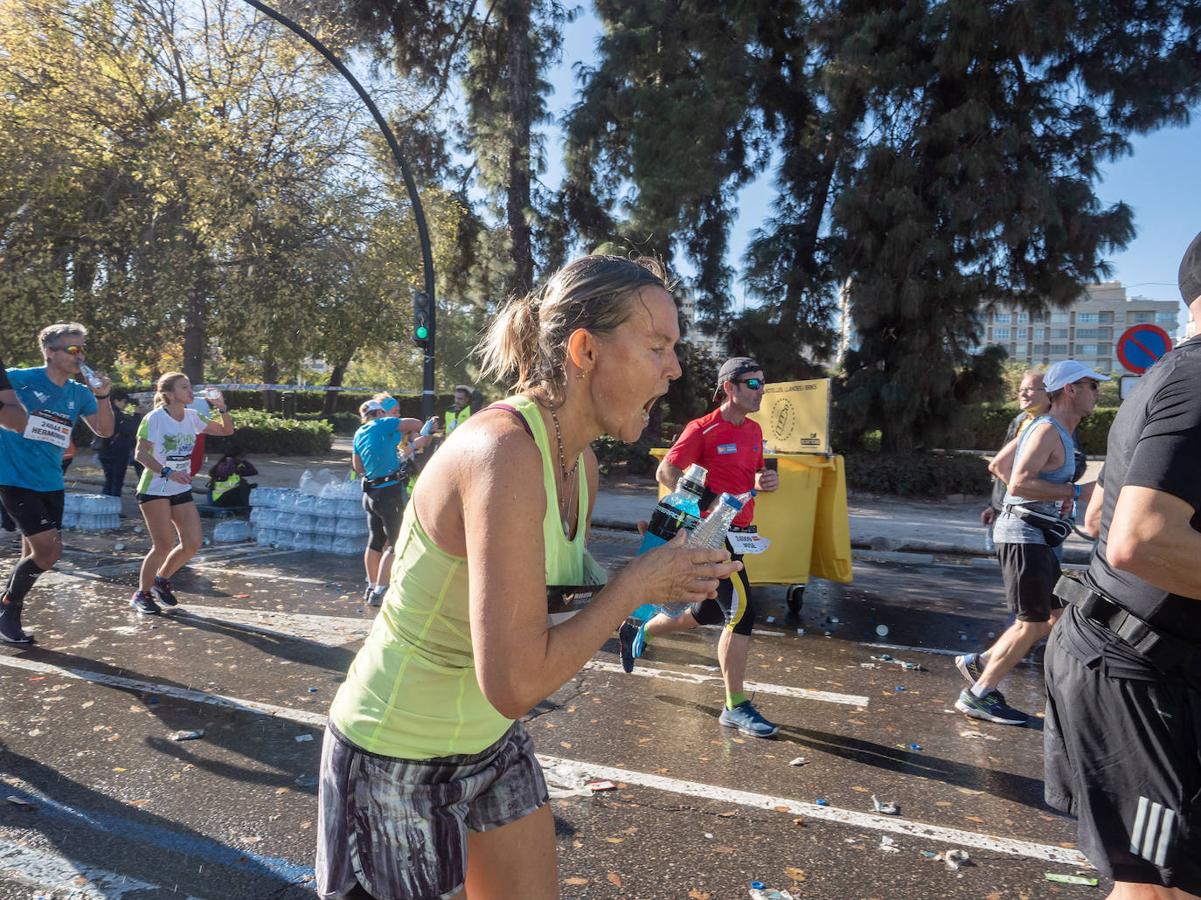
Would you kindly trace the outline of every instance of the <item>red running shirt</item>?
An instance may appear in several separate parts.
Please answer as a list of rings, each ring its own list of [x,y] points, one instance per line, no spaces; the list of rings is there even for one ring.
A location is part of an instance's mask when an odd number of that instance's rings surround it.
[[[719,408],[705,416],[689,422],[666,456],[668,463],[682,470],[695,463],[704,466],[708,471],[706,486],[715,493],[742,494],[754,488],[756,473],[763,468],[764,462],[762,432],[759,424],[748,418],[737,426],[724,419]],[[751,525],[754,517],[754,501],[752,498],[733,521],[739,526]]]

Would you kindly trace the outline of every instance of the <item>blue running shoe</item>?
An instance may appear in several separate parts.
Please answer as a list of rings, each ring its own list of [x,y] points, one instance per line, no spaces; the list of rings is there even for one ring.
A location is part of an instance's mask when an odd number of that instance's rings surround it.
[[[954,658],[955,665],[969,684],[975,684],[983,674],[984,666],[981,662],[977,653],[969,653],[971,654],[959,655]]]
[[[646,632],[647,623],[643,622],[638,628],[632,643],[632,649],[634,658],[641,658],[645,655],[648,645],[647,630]]]
[[[725,708],[718,719],[723,726],[736,728],[742,733],[752,737],[765,738],[775,735],[779,727],[765,719],[748,699],[731,709]]]
[[[975,718],[1000,724],[1023,726],[1028,724],[1029,716],[1008,706],[1002,694],[994,689],[982,698],[978,698],[966,687],[961,692],[955,704],[955,708],[967,715]]]
[[[143,614],[161,614],[161,608],[156,602],[153,595],[150,591],[137,590],[130,599],[130,607]]]

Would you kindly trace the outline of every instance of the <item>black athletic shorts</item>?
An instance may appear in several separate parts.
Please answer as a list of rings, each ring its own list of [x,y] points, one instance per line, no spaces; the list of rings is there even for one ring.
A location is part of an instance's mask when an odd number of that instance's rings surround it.
[[[997,543],[997,554],[1000,562],[1008,607],[1018,620],[1029,622],[1045,622],[1049,620],[1051,611],[1062,608],[1062,602],[1054,595],[1053,590],[1061,574],[1060,563],[1053,549],[1043,544],[1011,543]]]
[[[728,623],[727,609],[734,618],[732,629],[735,633],[750,636],[757,618],[757,611],[753,600],[748,576],[745,568],[728,579],[719,580],[717,599],[707,599],[691,604],[690,609],[695,620],[702,625],[710,625]],[[741,610],[737,609],[739,599],[734,592],[733,578],[739,578],[746,604]],[[743,561],[743,556],[734,552],[727,541],[726,549],[731,552],[732,561]]]
[[[65,490],[42,492],[15,486],[0,486],[0,501],[22,535],[30,536],[54,529],[61,530],[65,499]]]
[[[1163,674],[1102,625],[1085,618],[1076,607],[1069,607],[1052,633],[1044,661],[1048,697],[1044,730],[1046,800],[1050,805],[1078,818],[1078,845],[1098,870],[1115,880],[1175,887],[1191,894],[1201,894],[1201,689],[1196,678]]]
[[[135,494],[139,504],[143,504],[159,500],[169,500],[172,507],[194,502],[194,500],[191,490],[165,496],[142,493]]]
[[[362,503],[367,515],[369,534],[368,548],[381,553],[386,547],[394,547],[398,539],[406,501],[405,486],[400,483],[380,488],[368,488],[364,490]]]

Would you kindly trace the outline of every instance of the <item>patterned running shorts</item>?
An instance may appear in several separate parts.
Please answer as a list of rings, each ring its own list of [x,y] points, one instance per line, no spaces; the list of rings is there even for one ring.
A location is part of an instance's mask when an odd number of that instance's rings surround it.
[[[317,864],[317,891],[322,900],[368,895],[379,900],[446,900],[462,890],[467,872],[467,831],[487,831],[525,817],[548,802],[548,791],[528,733],[516,721],[501,739],[480,753],[410,761],[369,753],[348,742],[330,723],[324,738],[320,776]]]

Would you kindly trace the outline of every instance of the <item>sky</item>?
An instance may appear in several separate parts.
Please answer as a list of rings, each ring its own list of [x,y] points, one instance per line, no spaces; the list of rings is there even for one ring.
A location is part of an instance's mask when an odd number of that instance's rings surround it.
[[[1113,270],[1110,279],[1124,283],[1130,297],[1179,300],[1176,275],[1180,259],[1193,236],[1201,230],[1201,210],[1195,200],[1201,197],[1201,168],[1197,158],[1201,140],[1201,108],[1188,127],[1168,128],[1132,139],[1132,154],[1103,167],[1103,180],[1094,188],[1103,204],[1126,202],[1133,210],[1137,237],[1123,250],[1106,258]],[[595,42],[601,30],[590,4],[583,3],[579,17],[565,28],[562,62],[549,75],[555,90],[548,103],[555,116],[562,115],[574,101],[578,86],[571,68],[574,62],[591,63],[595,57]],[[769,216],[773,193],[770,171],[740,192],[739,214],[731,236],[731,258],[737,271],[751,231]],[[553,126],[547,129],[548,170],[542,180],[550,187],[558,186],[562,173],[559,131]],[[735,285],[736,299],[741,302],[741,286]]]

